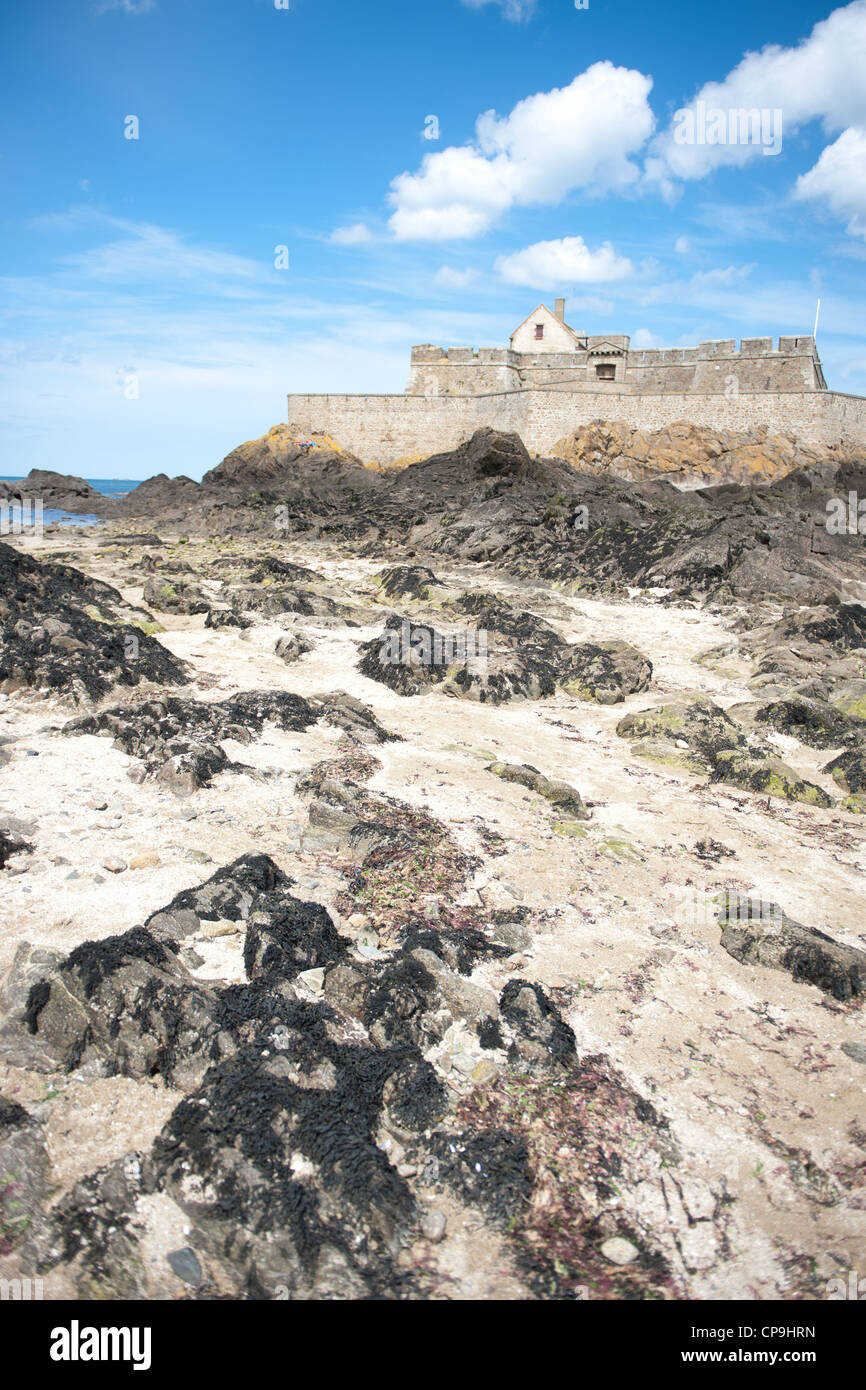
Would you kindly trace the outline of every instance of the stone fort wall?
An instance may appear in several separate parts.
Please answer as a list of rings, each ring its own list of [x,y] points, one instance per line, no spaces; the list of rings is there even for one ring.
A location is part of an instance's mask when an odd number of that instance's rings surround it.
[[[821,390],[826,387],[813,336],[780,336],[776,347],[771,337],[704,341],[696,347],[657,349],[631,349],[628,336],[589,337],[570,351],[515,352],[507,348],[443,348],[433,345],[413,346],[406,395],[479,395],[533,388],[593,393],[602,388],[626,394],[700,392]],[[600,388],[597,370],[604,365],[612,372],[610,386]]]
[[[770,433],[792,433],[806,443],[830,444],[841,441],[866,446],[866,398],[829,391],[752,391],[740,389],[738,394],[678,392],[561,391],[530,388],[478,395],[289,394],[287,419],[302,439],[322,431],[366,462],[391,463],[453,449],[483,426],[519,433],[530,452],[551,454],[555,442],[594,420],[618,420],[649,432],[682,420],[720,430],[740,430],[764,425]]]

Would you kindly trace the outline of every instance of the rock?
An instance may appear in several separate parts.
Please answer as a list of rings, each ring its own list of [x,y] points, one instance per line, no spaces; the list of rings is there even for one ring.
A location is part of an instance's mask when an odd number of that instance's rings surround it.
[[[810,746],[820,748],[832,748],[859,740],[866,740],[866,719],[851,717],[823,700],[796,695],[759,706],[754,716],[756,723],[767,725]]]
[[[313,650],[313,644],[308,640],[297,635],[278,639],[274,649],[275,655],[288,664],[295,662],[308,653]]]
[[[602,1255],[610,1262],[620,1266],[630,1265],[641,1255],[639,1249],[631,1242],[621,1237],[614,1237],[605,1241],[600,1247]]]
[[[591,700],[607,705],[622,702],[626,696],[646,689],[651,681],[653,668],[650,660],[627,642],[616,640],[576,645],[569,648],[560,682],[566,692],[584,700]]]
[[[196,585],[171,580],[166,574],[159,574],[145,583],[143,594],[145,603],[151,608],[170,613],[191,615],[208,612],[210,606],[201,589]]]
[[[403,565],[385,568],[375,578],[385,597],[391,600],[407,598],[420,602],[429,602],[432,594],[440,597],[445,591],[445,587],[430,569],[424,566],[412,566]]]
[[[421,1223],[421,1231],[425,1239],[434,1244],[440,1243],[445,1237],[447,1226],[447,1217],[440,1209],[432,1209],[425,1213]]]
[[[143,629],[151,620],[146,610],[130,607],[117,590],[62,563],[44,564],[0,541],[0,692],[38,686],[83,704],[101,699],[116,685],[131,687],[149,681],[162,685],[182,685],[188,678],[187,668]]]
[[[846,809],[861,813],[866,813],[866,745],[861,745],[843,753],[826,764],[822,771],[830,774],[843,791],[848,794],[844,803]]]
[[[207,702],[167,695],[128,706],[117,706],[66,723],[62,732],[67,735],[108,733],[125,752],[141,759],[140,777],[157,780],[179,796],[190,795],[201,786],[208,785],[220,772],[242,770],[243,765],[231,762],[219,742],[231,738],[241,742],[261,733],[267,721],[286,731],[306,729],[320,717],[320,711],[305,699],[285,691],[244,691],[221,702]]]
[[[520,920],[497,920],[494,927],[494,939],[513,952],[524,950],[531,944],[532,934],[527,926]]]
[[[851,1059],[862,1064],[866,1064],[866,1044],[858,1042],[845,1042],[841,1044],[841,1051]]]
[[[630,714],[620,721],[616,730],[619,737],[637,740],[631,745],[636,755],[696,772],[709,773],[712,780],[724,782],[753,791],[824,807],[832,805],[832,798],[821,788],[804,780],[765,745],[752,745],[726,712],[705,696],[696,696]]]
[[[487,770],[506,781],[514,782],[535,792],[549,802],[557,811],[576,820],[590,820],[590,813],[585,806],[579,791],[563,781],[548,779],[529,764],[519,765],[497,762],[489,765]]]
[[[0,829],[0,869],[6,868],[12,858],[20,853],[32,853],[33,846],[22,838],[16,832],[5,829]],[[9,872],[13,872],[10,866]]]
[[[192,1248],[186,1247],[179,1250],[171,1252],[166,1257],[169,1265],[177,1277],[196,1289],[202,1282],[203,1274],[198,1258]]]
[[[501,993],[499,1005],[503,1020],[509,1025],[516,1038],[509,1051],[509,1059],[515,1063],[525,1062],[533,1069],[558,1069],[571,1067],[576,1059],[576,1045],[574,1032],[566,1023],[541,986],[517,978],[509,980]]]
[[[349,941],[339,935],[326,909],[314,902],[303,902],[286,893],[278,909],[264,921],[253,915],[248,926],[244,949],[244,964],[248,977],[253,980],[270,976],[291,980],[304,974],[310,988],[321,989],[324,977],[318,974],[320,968],[341,961],[345,958]]]
[[[795,980],[810,983],[837,999],[844,1001],[866,994],[866,952],[839,944],[822,931],[804,926],[789,918],[777,904],[767,903],[729,892],[717,916],[722,928],[721,944],[730,955],[745,964],[756,964],[788,971]]]
[[[341,964],[326,971],[324,978],[323,991],[325,998],[345,1013],[358,1019],[364,1018],[366,998],[370,985],[366,977],[359,969],[348,964]]]
[[[206,921],[201,924],[199,935],[205,939],[216,939],[236,935],[242,931],[242,927],[239,922],[221,919],[214,921]]]
[[[421,948],[412,951],[412,956],[421,963],[435,980],[438,994],[441,1001],[454,1017],[472,1022],[482,1018],[496,1018],[500,1012],[496,996],[492,990],[472,983],[454,972],[432,951]]]
[[[147,851],[135,856],[131,857],[129,861],[129,868],[133,870],[139,870],[156,867],[161,863],[160,857],[158,853],[154,851]]]
[[[117,858],[110,858],[102,861],[102,867],[108,872],[115,874],[119,874],[125,872],[128,867],[127,863],[121,859]]]
[[[299,972],[296,977],[297,981],[303,985],[314,993],[322,993],[324,984],[324,969],[321,967],[311,969]]]

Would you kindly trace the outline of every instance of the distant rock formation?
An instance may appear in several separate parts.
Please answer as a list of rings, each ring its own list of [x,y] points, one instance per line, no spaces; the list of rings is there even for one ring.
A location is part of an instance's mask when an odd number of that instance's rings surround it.
[[[85,479],[49,470],[32,469],[26,478],[0,483],[0,495],[11,497],[20,496],[41,498],[44,508],[62,510],[78,514],[94,513],[106,517],[116,515],[116,502],[98,492]]]

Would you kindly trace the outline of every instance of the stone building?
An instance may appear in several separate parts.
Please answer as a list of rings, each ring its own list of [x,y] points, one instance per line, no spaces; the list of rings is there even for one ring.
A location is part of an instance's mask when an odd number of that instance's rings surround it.
[[[782,336],[775,347],[772,338],[754,338],[707,341],[696,346],[665,349],[631,349],[629,335],[589,335],[564,323],[565,299],[556,299],[554,313],[542,303],[513,331],[508,348],[444,348],[426,344],[412,348],[406,395],[449,395],[470,396],[531,388],[572,392],[605,392],[612,395],[669,392],[720,393],[730,395],[737,391],[786,391],[827,389],[813,336]]]
[[[827,390],[814,337],[810,335],[713,340],[689,348],[632,348],[628,334],[590,335],[565,323],[565,300],[557,298],[553,312],[541,303],[512,333],[508,347],[442,347],[428,344],[413,346],[408,380],[404,394],[289,394],[287,419],[302,439],[323,432],[366,461],[386,465],[453,448],[483,425],[519,433],[530,450],[543,454],[575,430],[594,421],[622,421],[633,428],[655,430],[680,420],[721,430],[763,428],[772,433],[790,433],[808,444],[846,442],[866,446],[866,398]]]

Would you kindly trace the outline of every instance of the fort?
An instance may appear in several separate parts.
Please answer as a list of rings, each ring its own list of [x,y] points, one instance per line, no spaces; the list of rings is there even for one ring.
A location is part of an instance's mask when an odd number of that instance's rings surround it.
[[[655,430],[680,420],[719,429],[765,428],[772,433],[790,433],[809,444],[866,443],[866,398],[828,390],[813,335],[713,340],[694,347],[632,348],[629,335],[589,335],[565,323],[565,301],[557,298],[553,312],[542,303],[512,333],[508,347],[442,347],[426,344],[412,347],[408,381],[404,394],[289,394],[287,419],[302,438],[323,430],[361,458],[385,465],[455,447],[482,425],[518,432],[532,452],[549,453],[557,441],[594,420],[621,420],[634,428]]]

